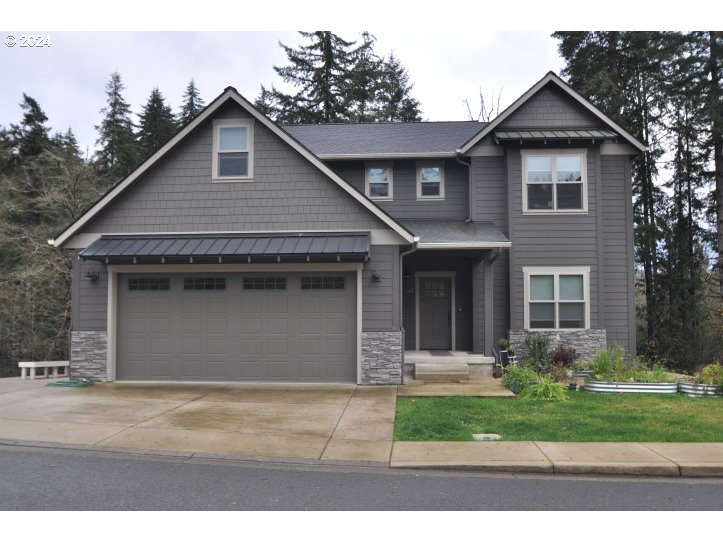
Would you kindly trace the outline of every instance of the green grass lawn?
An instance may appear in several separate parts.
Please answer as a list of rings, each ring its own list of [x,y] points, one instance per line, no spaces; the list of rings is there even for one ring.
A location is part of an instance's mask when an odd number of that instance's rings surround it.
[[[394,440],[433,441],[472,441],[472,433],[499,433],[503,440],[655,442],[723,442],[723,398],[693,398],[680,395],[624,394],[604,394],[572,392],[568,402],[525,401],[514,398],[447,397],[398,397]]]

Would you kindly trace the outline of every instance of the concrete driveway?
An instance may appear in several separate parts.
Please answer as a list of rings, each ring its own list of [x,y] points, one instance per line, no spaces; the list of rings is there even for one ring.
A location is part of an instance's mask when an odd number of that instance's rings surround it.
[[[35,441],[120,448],[292,458],[310,460],[342,460],[388,462],[390,458],[395,413],[396,387],[359,387],[351,385],[188,384],[128,384],[106,383],[84,388],[47,388],[47,380],[32,380],[0,379],[0,441]]]

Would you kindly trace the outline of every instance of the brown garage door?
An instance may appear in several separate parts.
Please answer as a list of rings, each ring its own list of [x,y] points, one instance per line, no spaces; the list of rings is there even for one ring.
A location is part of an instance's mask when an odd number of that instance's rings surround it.
[[[354,273],[276,273],[272,274],[216,274],[120,275],[118,280],[117,357],[116,378],[121,380],[254,381],[305,382],[352,382],[356,380],[356,282]]]

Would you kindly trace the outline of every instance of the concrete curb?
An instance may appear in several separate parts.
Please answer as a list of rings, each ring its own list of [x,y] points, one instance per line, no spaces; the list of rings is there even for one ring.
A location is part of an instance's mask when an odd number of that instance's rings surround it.
[[[311,459],[265,456],[252,456],[227,453],[201,452],[192,452],[130,448],[114,447],[110,446],[21,440],[0,438],[0,446],[6,446],[87,452],[164,458],[190,460],[217,460],[226,462],[274,464],[291,466],[360,467],[384,469],[390,468],[388,462],[348,460]]]

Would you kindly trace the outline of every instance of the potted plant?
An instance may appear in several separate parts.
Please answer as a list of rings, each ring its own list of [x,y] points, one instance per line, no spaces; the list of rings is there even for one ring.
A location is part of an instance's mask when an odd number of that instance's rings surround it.
[[[517,360],[516,357],[517,351],[515,346],[510,345],[507,349],[508,361],[509,365],[513,366],[517,364]]]
[[[691,382],[678,382],[678,390],[685,395],[697,397],[706,396],[723,396],[723,366],[717,363],[713,363],[706,366],[695,374]]]
[[[509,342],[506,338],[502,337],[498,339],[496,343],[498,348],[500,352],[507,352],[509,346]]]

